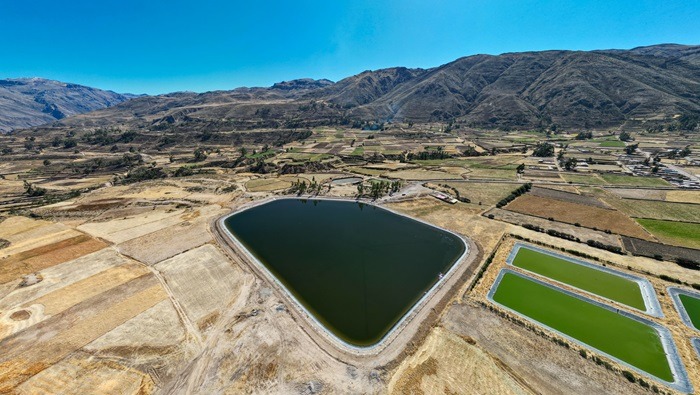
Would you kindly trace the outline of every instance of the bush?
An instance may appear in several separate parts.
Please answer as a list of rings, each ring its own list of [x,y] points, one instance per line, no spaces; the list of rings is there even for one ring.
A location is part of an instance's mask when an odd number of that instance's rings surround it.
[[[631,372],[624,370],[623,372],[622,370],[622,375],[629,381],[633,383],[637,382],[635,377]]]
[[[174,174],[175,177],[180,177],[189,176],[193,174],[194,174],[194,172],[191,168],[183,166],[182,166],[178,168]]]
[[[166,176],[162,169],[157,167],[142,166],[136,168],[128,173],[125,179],[124,178],[124,183],[130,183],[154,179],[165,178]]]
[[[683,283],[678,279],[663,274],[658,277],[661,279],[670,282],[678,284],[679,284]]]
[[[679,266],[693,270],[700,270],[700,263],[690,259],[682,258],[678,257],[680,258],[676,258],[676,262]]]
[[[623,254],[622,248],[617,246],[609,245],[593,240],[588,240],[586,243],[590,246],[597,248],[602,249],[618,254]]]

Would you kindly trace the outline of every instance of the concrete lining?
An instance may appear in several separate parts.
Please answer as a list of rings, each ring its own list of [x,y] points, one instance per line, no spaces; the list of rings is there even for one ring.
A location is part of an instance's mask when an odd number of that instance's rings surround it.
[[[694,347],[699,359],[700,359],[700,338],[694,338],[690,340],[692,341],[691,342]]]
[[[672,286],[667,288],[668,292],[672,297],[674,305],[682,320],[688,327],[697,331],[700,331],[700,329],[695,327],[688,314],[679,297],[681,295],[686,295],[695,298],[700,299],[700,294],[681,288]]]
[[[645,376],[658,381],[676,390],[686,393],[693,393],[693,388],[672,337],[671,333],[667,328],[648,319],[626,311],[617,309],[606,304],[548,283],[538,279],[504,267],[499,273],[487,296],[488,300],[502,308],[520,317],[547,329],[571,341],[595,351]],[[650,326],[656,330],[660,338],[674,378],[674,382],[669,382],[653,375],[592,346],[544,324],[519,312],[501,304],[494,300],[493,297],[505,273],[511,273],[581,300],[595,305]]]
[[[382,350],[411,320],[417,313],[437,291],[440,287],[450,279],[458,269],[466,263],[465,259],[471,252],[470,244],[464,236],[422,220],[372,203],[353,199],[320,197],[307,198],[295,197],[270,197],[243,206],[229,214],[223,216],[216,221],[217,228],[225,233],[229,240],[233,242],[237,249],[243,252],[248,260],[254,263],[258,269],[261,269],[263,274],[279,288],[283,290],[286,295],[303,317],[310,321],[314,327],[319,328],[321,334],[342,350],[357,355],[364,355],[375,354]],[[356,346],[341,339],[330,331],[282,284],[277,277],[244,246],[228,229],[224,223],[226,219],[243,211],[278,200],[303,200],[301,199],[313,200],[342,201],[369,205],[429,226],[454,235],[464,244],[465,250],[453,263],[448,272],[440,279],[407,311],[378,342],[369,346]]]
[[[661,307],[652,285],[647,279],[635,276],[603,266],[596,265],[592,263],[565,255],[530,244],[521,242],[516,242],[507,259],[507,264],[529,273],[544,277],[559,284],[569,286],[587,294],[596,296],[606,300],[649,315],[660,318],[664,317]],[[526,248],[532,250],[577,264],[630,280],[636,282],[639,286],[646,309],[644,311],[625,304],[562,282],[550,278],[544,275],[527,270],[513,264],[514,259],[521,248]]]

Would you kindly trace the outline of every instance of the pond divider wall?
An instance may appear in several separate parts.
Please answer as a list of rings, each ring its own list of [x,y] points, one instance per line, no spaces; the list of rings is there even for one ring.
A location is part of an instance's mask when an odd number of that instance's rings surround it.
[[[645,376],[663,383],[674,389],[687,393],[693,393],[693,388],[670,332],[667,328],[653,321],[626,311],[618,309],[598,301],[524,274],[508,268],[504,268],[500,271],[487,296],[489,301],[510,312],[528,321],[545,328],[575,343],[593,350]],[[494,300],[493,297],[503,277],[507,272],[561,292],[565,294],[624,316],[649,326],[656,330],[659,336],[669,363],[674,379],[672,383],[659,378],[624,361],[562,332],[525,315]]]
[[[608,301],[621,304],[631,309],[650,315],[654,317],[663,318],[664,316],[652,285],[647,279],[635,276],[619,271],[565,255],[527,243],[520,242],[516,242],[506,260],[507,264],[529,273],[533,273],[539,276],[545,277],[554,282],[568,286],[590,295],[594,295]],[[513,261],[522,247],[548,255],[596,270],[627,279],[638,284],[646,307],[646,312],[627,305],[602,296],[556,280],[520,267],[513,264]]]
[[[347,351],[362,354],[378,350],[385,346],[386,341],[400,328],[409,322],[412,317],[426,302],[454,273],[464,262],[465,258],[471,253],[471,246],[464,236],[422,220],[393,210],[370,203],[352,199],[316,197],[311,198],[291,197],[272,197],[253,202],[223,216],[216,221],[218,229],[224,232],[237,248],[245,254],[247,259],[255,264],[257,268],[263,271],[266,277],[271,280],[285,293],[300,312],[327,337],[331,339],[334,344]],[[330,331],[288,290],[286,286],[235,237],[224,224],[225,220],[234,215],[246,210],[274,201],[283,199],[298,200],[316,200],[339,201],[369,205],[426,225],[451,234],[455,236],[464,244],[465,250],[452,264],[449,270],[405,313],[377,343],[369,346],[359,346],[348,343]]]
[[[700,330],[700,329],[696,328],[686,310],[679,296],[684,295],[698,299],[700,299],[700,294],[681,288],[672,286],[667,288],[668,292],[672,297],[674,305],[680,316],[683,322],[689,327],[695,330]]]

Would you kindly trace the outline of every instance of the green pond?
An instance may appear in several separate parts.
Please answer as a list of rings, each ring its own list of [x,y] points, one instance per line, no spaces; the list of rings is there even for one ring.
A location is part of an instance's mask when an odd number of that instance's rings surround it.
[[[530,249],[526,247],[521,247],[513,260],[513,265],[580,289],[643,311],[647,311],[639,284],[634,281],[600,270],[575,263],[571,261]]]
[[[700,330],[700,299],[684,294],[679,294],[678,296],[684,308],[694,327]]]
[[[505,273],[493,296],[493,300],[538,322],[578,340],[663,380],[673,382],[673,376],[658,333],[655,329],[648,325],[604,308],[569,295],[563,292],[511,273]]]
[[[281,199],[245,210],[228,217],[223,224],[287,289],[318,321],[337,337],[355,346],[368,346],[379,342],[411,308],[452,266],[465,251],[466,246],[460,238],[448,232],[375,206],[347,201]]]

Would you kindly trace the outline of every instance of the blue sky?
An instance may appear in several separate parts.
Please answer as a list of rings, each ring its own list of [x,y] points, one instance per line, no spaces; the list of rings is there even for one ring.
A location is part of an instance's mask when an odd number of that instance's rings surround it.
[[[700,1],[587,1],[483,0],[381,1],[377,0],[275,1],[209,1],[92,0],[88,1],[0,0],[0,78],[38,76],[123,92],[156,94],[182,90],[203,91],[249,86],[267,86],[279,81],[306,77],[338,80],[365,70],[395,66],[434,67],[466,55],[553,49],[583,50],[631,47],[661,43],[700,44]]]

